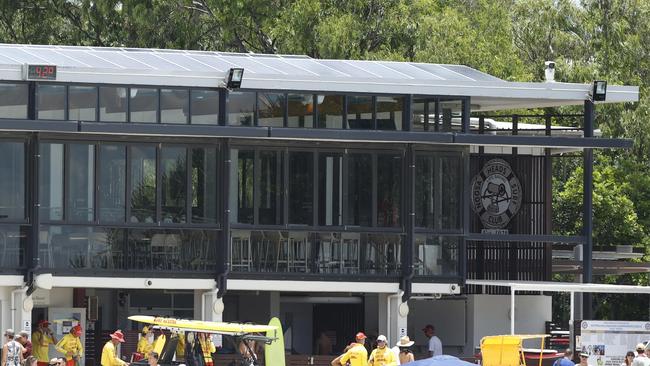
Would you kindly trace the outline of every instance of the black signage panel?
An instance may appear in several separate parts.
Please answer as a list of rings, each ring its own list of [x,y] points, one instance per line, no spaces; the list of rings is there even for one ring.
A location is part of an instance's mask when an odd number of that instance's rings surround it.
[[[27,80],[56,80],[57,67],[54,65],[27,65]]]

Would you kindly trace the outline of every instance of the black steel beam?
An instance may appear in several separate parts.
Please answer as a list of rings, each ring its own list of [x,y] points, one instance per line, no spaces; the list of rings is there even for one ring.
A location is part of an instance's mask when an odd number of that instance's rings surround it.
[[[436,143],[451,144],[453,141],[453,133],[431,133],[399,131],[359,130],[315,129],[281,128],[270,128],[269,137],[276,138],[295,139],[318,140],[355,141],[381,142],[426,143]]]
[[[158,124],[123,123],[82,122],[81,121],[79,132],[131,134],[156,135],[198,136],[231,137],[256,138],[261,138],[268,137],[270,130],[266,127],[249,127],[229,126],[207,125],[190,125]]]
[[[565,137],[543,136],[525,136],[519,135],[515,136],[499,135],[458,134],[455,134],[453,142],[456,144],[477,145],[522,146],[547,147],[555,148],[553,147],[598,148],[631,148],[633,144],[632,140],[626,139],[595,138],[590,136],[588,137]]]
[[[71,121],[60,121],[38,120],[5,119],[0,119],[0,130],[30,131],[65,132],[74,132],[78,131],[78,123]]]
[[[503,242],[527,242],[550,243],[583,243],[586,239],[582,236],[572,236],[550,235],[537,235],[515,234],[485,234],[473,233],[475,234],[470,234],[465,237],[465,241],[480,241]]]
[[[589,148],[584,150],[583,157],[583,234],[585,240],[583,243],[583,283],[592,283],[592,254],[593,208],[592,196],[593,190],[593,150]],[[591,138],[593,135],[595,111],[594,103],[588,100],[584,102],[584,132],[585,138]],[[592,297],[590,293],[583,293],[583,319],[587,320],[592,318]]]

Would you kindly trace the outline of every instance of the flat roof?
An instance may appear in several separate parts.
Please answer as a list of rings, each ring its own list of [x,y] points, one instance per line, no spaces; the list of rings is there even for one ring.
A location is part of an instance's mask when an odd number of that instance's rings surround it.
[[[472,111],[546,107],[566,105],[580,105],[589,98],[591,84],[558,83],[508,82],[466,66],[407,62],[356,60],[330,60],[314,59],[306,56],[224,53],[226,52],[66,46],[0,44],[0,80],[23,80],[22,66],[26,64],[57,65],[57,81],[62,82],[198,87],[224,87],[224,80],[230,68],[245,68],[241,89],[386,94],[401,94],[421,96],[448,96],[471,97]],[[639,87],[608,85],[606,103],[637,102],[639,97]]]

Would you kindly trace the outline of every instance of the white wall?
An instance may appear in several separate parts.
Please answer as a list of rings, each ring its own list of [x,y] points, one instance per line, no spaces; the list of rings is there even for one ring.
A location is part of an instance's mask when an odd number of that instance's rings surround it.
[[[435,300],[425,300],[411,299],[408,303],[410,309],[407,329],[409,337],[415,341],[415,346],[420,348],[420,352],[424,353],[427,352],[428,340],[421,329],[428,324],[432,324],[436,329],[436,335],[440,338],[443,345],[443,353],[453,355],[459,355],[464,353],[466,347],[467,331],[467,300],[463,297],[456,298]]]
[[[11,316],[11,309],[10,302],[12,287],[0,287],[0,329],[3,333],[5,329],[10,328]]]
[[[468,308],[473,313],[474,323],[468,338],[471,342],[469,346],[474,347],[479,346],[481,338],[488,335],[510,334],[510,295],[468,295]],[[545,330],[545,321],[552,320],[552,297],[536,295],[517,295],[515,305],[515,333],[520,334],[543,334]]]
[[[411,299],[409,303],[410,311],[408,319],[408,334],[415,342],[415,348],[420,347],[421,352],[426,350],[427,339],[421,330],[427,323],[436,326],[436,334],[442,341],[444,354],[460,356],[472,356],[482,337],[489,335],[510,334],[510,295],[469,295],[464,297],[436,300],[421,300]],[[552,296],[516,296],[516,332],[520,334],[539,334],[545,332],[545,321],[550,321],[552,317]]]

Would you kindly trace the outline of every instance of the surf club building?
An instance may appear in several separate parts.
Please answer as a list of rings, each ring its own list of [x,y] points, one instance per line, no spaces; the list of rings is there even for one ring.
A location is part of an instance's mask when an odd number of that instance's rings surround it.
[[[87,365],[98,365],[99,348],[108,333],[119,327],[128,334],[124,350],[137,341],[137,328],[126,319],[133,314],[172,316],[199,319],[266,323],[271,316],[279,316],[284,326],[287,352],[303,355],[339,352],[359,329],[370,335],[386,334],[392,344],[406,332],[421,346],[427,342],[420,329],[434,323],[446,354],[471,355],[483,333],[509,329],[508,292],[498,287],[467,285],[467,279],[546,281],[552,276],[552,245],[584,245],[585,259],[590,259],[590,235],[567,237],[551,234],[551,171],[554,155],[584,151],[586,197],[591,197],[592,148],[629,148],[631,141],[594,137],[593,123],[596,104],[637,102],[638,87],[591,84],[508,82],[465,66],[399,62],[312,59],[308,57],[169,50],[23,45],[0,45],[0,315],[0,328],[28,329],[47,318],[59,334],[78,321],[83,326]],[[551,313],[551,297],[532,292],[518,297],[521,332],[541,332]],[[499,117],[510,110],[521,110],[577,104],[584,113],[561,116],[539,114]],[[586,233],[590,232],[591,202],[586,200]],[[590,280],[591,266],[585,260],[584,278]],[[322,337],[327,338],[333,350],[323,350]]]

